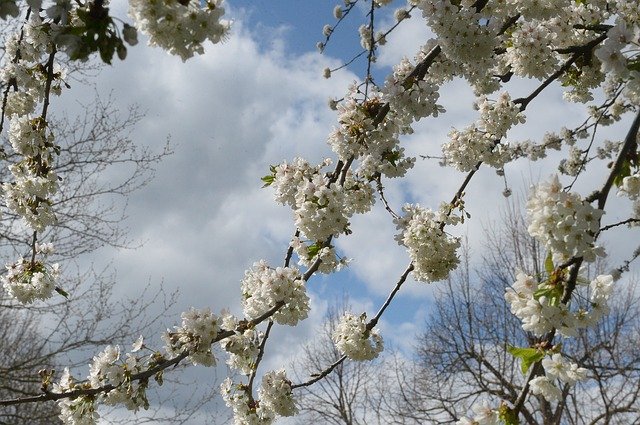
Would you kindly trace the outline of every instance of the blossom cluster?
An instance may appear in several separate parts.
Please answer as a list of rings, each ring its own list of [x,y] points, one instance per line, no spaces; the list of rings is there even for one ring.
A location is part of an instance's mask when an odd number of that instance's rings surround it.
[[[48,265],[46,261],[47,256],[53,251],[53,246],[49,244],[36,245],[36,252],[43,257],[40,259],[29,260],[21,258],[15,263],[6,265],[7,271],[0,279],[3,287],[13,298],[24,304],[29,304],[37,300],[44,300],[50,298],[56,286],[56,283],[60,275],[59,264]]]
[[[562,391],[554,382],[560,382],[564,384],[573,385],[577,382],[585,379],[587,374],[587,370],[568,360],[559,353],[555,353],[550,356],[546,356],[541,362],[546,375],[534,377],[530,382],[530,385],[532,393],[541,395],[549,401],[559,401],[562,397]]]
[[[512,313],[521,319],[523,329],[539,337],[556,330],[565,337],[576,336],[579,329],[596,324],[608,311],[608,301],[613,289],[613,277],[609,275],[599,275],[589,283],[590,308],[571,309],[569,302],[563,302],[565,291],[563,275],[554,272],[547,281],[539,283],[531,276],[518,271],[516,281],[505,293],[505,298],[510,305]],[[545,374],[534,378],[529,382],[532,394],[540,395],[549,401],[562,401],[562,385],[573,385],[578,381],[586,379],[587,370],[568,360],[554,348],[547,351],[541,362]]]
[[[206,366],[212,366],[216,364],[216,360],[212,351],[211,345],[220,330],[220,321],[219,317],[213,314],[208,308],[200,310],[193,308],[181,314],[182,322],[181,327],[176,327],[172,330],[167,330],[162,336],[167,353],[173,356],[180,354],[186,350],[189,354],[190,361],[195,365],[200,364]]]
[[[582,22],[604,22],[617,15],[626,25],[636,27],[637,8],[628,1],[612,2],[564,2],[560,0],[549,0],[542,2],[516,1],[483,3],[480,9],[475,2],[456,2],[449,0],[421,0],[412,2],[421,10],[428,26],[437,36],[437,42],[441,46],[445,60],[452,63],[446,68],[450,75],[462,75],[473,85],[478,94],[487,94],[495,91],[514,74],[519,77],[544,79],[557,70],[564,59],[574,52],[573,47],[584,45],[594,38],[594,29],[583,26]],[[567,92],[577,100],[584,101],[592,99],[589,92],[603,81],[597,64],[578,64],[572,74],[577,77],[566,81]],[[515,15],[519,19],[511,21]]]
[[[243,297],[243,305],[245,316],[253,320],[266,313],[281,303],[282,305],[272,316],[277,323],[293,326],[307,317],[309,309],[309,299],[306,293],[305,284],[300,273],[296,268],[283,267],[273,268],[269,267],[265,261],[255,262],[251,269],[246,271],[241,286]]]
[[[390,112],[397,123],[399,130],[405,133],[411,133],[409,125],[414,121],[430,116],[436,117],[445,109],[437,103],[439,97],[438,85],[431,81],[411,77],[415,70],[415,65],[405,56],[393,69],[393,73],[388,76],[381,91],[384,100],[389,103]],[[420,50],[414,61],[419,62],[423,60],[427,52]]]
[[[92,396],[80,396],[76,398],[63,398],[58,403],[61,412],[59,417],[64,424],[73,425],[95,425],[99,418],[95,401]],[[68,368],[65,368],[63,373],[59,382],[54,384],[53,389],[55,393],[63,393],[85,388],[84,385],[76,381],[71,374]]]
[[[228,355],[227,363],[231,368],[239,371],[243,374],[248,376],[255,371],[256,365],[256,360],[258,356],[260,342],[265,335],[254,327],[242,326],[234,316],[227,314],[222,319],[223,328],[229,330],[233,330],[234,334],[222,341],[221,345]]]
[[[456,250],[460,247],[459,239],[449,236],[443,229],[445,223],[452,223],[452,219],[442,212],[437,212],[414,205],[408,204],[403,207],[404,216],[396,220],[396,228],[400,231],[395,238],[399,244],[407,248],[414,268],[413,273],[415,279],[419,281],[433,282],[447,278],[450,272],[457,267],[459,261]]]
[[[148,410],[149,404],[146,395],[146,388],[147,384],[144,380],[132,381],[131,376],[144,370],[144,364],[140,364],[139,359],[131,353],[127,353],[125,361],[121,360],[120,350],[119,346],[107,346],[104,351],[93,357],[93,362],[90,367],[90,373],[88,380],[92,388],[98,388],[108,385],[113,385],[115,389],[108,391],[104,396],[104,403],[110,405],[123,404],[127,409],[136,411],[141,407]]]
[[[552,251],[555,262],[561,262],[573,257],[582,257],[589,262],[595,261],[596,257],[605,255],[604,249],[595,244],[595,236],[600,226],[600,219],[604,212],[592,206],[586,202],[577,194],[564,191],[557,176],[554,176],[550,182],[543,183],[534,188],[527,204],[527,212],[530,223],[528,227],[529,234],[537,239]]]
[[[270,409],[280,416],[293,416],[297,411],[292,395],[291,381],[288,380],[285,372],[282,368],[281,370],[269,372],[264,375],[262,379],[262,386],[258,389],[258,393],[262,405]]]
[[[96,395],[81,395],[75,398],[64,398],[57,401],[61,412],[59,416],[63,423],[73,425],[95,425],[100,417],[97,411],[98,403],[113,405],[123,404],[128,410],[138,411],[140,408],[149,409],[149,404],[146,394],[148,380],[133,380],[132,376],[143,371],[150,366],[132,354],[142,348],[143,342],[142,336],[135,343],[131,352],[126,354],[126,360],[121,360],[120,346],[108,346],[101,352],[93,357],[93,361],[90,367],[90,373],[86,381],[78,382],[66,367],[59,382],[53,384],[54,393],[62,393],[80,390],[96,389],[105,387],[112,388],[104,392],[100,392]]]
[[[344,100],[337,105],[339,126],[332,131],[328,138],[328,144],[341,161],[359,160],[359,164],[355,170],[356,176],[368,180],[379,173],[388,177],[402,177],[414,165],[415,159],[406,156],[403,148],[399,146],[399,135],[412,132],[410,125],[414,118],[413,114],[407,114],[411,109],[426,114],[437,114],[438,107],[430,101],[438,97],[433,92],[432,86],[428,85],[418,84],[415,89],[411,86],[404,90],[393,90],[377,91],[372,89],[364,100],[356,85],[351,86]],[[405,106],[397,107],[413,100],[425,105],[418,107]],[[386,106],[390,107],[386,113],[381,112]],[[395,108],[391,109],[392,104]]]
[[[460,65],[458,71],[470,77],[474,74],[484,74],[491,67],[493,52],[500,38],[496,35],[500,27],[500,15],[495,17],[499,19],[488,19],[469,2],[460,2],[456,4],[448,0],[424,0],[415,2],[422,13],[428,26],[437,36],[437,40],[443,51],[443,55],[447,59]]]
[[[377,329],[368,329],[365,314],[358,316],[349,313],[345,313],[336,327],[332,336],[337,349],[350,359],[360,361],[375,359],[383,349],[383,341]]]
[[[630,73],[628,65],[628,59],[623,50],[633,43],[637,45],[637,41],[640,36],[640,30],[636,27],[628,26],[624,19],[618,19],[615,24],[608,31],[608,36],[604,43],[596,50],[595,55],[601,62],[601,71],[604,73],[610,73],[615,76],[621,78],[628,77]]]
[[[49,27],[42,22],[35,13],[22,30],[22,38],[19,32],[8,37],[5,46],[6,55],[16,60],[6,61],[0,72],[0,79],[6,87],[13,87],[15,90],[7,90],[5,112],[9,119],[9,140],[14,152],[22,159],[9,166],[14,181],[3,183],[2,188],[7,207],[13,212],[24,219],[25,223],[33,230],[40,231],[55,223],[55,215],[51,206],[51,199],[58,189],[58,177],[52,169],[52,164],[57,147],[44,117],[36,115],[36,107],[52,93],[59,94],[65,75],[64,71],[57,62],[53,62],[47,67],[40,65],[53,50],[54,46]]]
[[[475,169],[480,161],[495,168],[500,169],[514,157],[514,150],[504,143],[500,143],[511,127],[524,122],[524,116],[520,109],[511,99],[509,93],[503,92],[494,103],[485,97],[476,100],[480,116],[476,123],[461,131],[453,129],[449,134],[449,141],[443,144],[442,148],[445,164],[450,164],[460,171],[466,172]]]
[[[522,321],[523,329],[537,336],[542,336],[554,329],[565,337],[576,336],[578,329],[593,325],[608,312],[608,305],[607,301],[613,288],[613,277],[609,275],[600,275],[590,282],[590,299],[591,309],[587,310],[583,309],[571,310],[568,303],[559,302],[564,290],[563,281],[556,279],[540,283],[534,278],[518,271],[515,283],[505,292],[505,298],[510,305],[511,312]]]
[[[350,218],[355,214],[367,213],[375,203],[374,192],[371,184],[348,172],[342,182],[335,182],[328,176],[321,173],[322,169],[331,163],[328,159],[316,166],[311,166],[307,161],[296,157],[291,163],[284,162],[271,168],[271,174],[262,179],[274,189],[276,202],[292,207],[295,223],[303,237],[293,237],[291,244],[299,259],[299,264],[309,266],[317,260],[321,260],[319,271],[323,273],[330,273],[339,269],[347,263],[347,259],[339,258],[334,247],[329,242],[329,238],[350,232],[348,227]]]
[[[274,188],[276,201],[292,208],[296,225],[308,240],[315,242],[323,242],[332,236],[336,236],[347,231],[349,218],[355,213],[363,213],[369,211],[374,202],[373,190],[368,183],[356,180],[351,175],[342,184],[333,181],[327,176],[320,173],[323,167],[330,164],[328,160],[317,166],[313,167],[304,160],[297,158],[290,164],[284,162],[277,166],[272,167],[272,174],[263,179]]]
[[[23,218],[26,224],[34,231],[42,231],[47,227],[55,223],[56,218],[51,206],[50,198],[56,193],[58,186],[58,177],[51,167],[53,142],[53,138],[46,128],[46,122],[40,118],[32,118],[28,115],[24,116],[13,115],[10,124],[9,139],[15,152],[23,156],[23,160],[9,167],[14,179],[2,185],[5,200],[8,208]]]
[[[261,386],[258,390],[259,399],[254,399],[249,387],[243,384],[236,384],[228,377],[221,385],[221,394],[227,405],[234,411],[234,424],[239,425],[267,425],[273,423],[277,416],[293,416],[297,411],[292,395],[291,383],[287,378],[284,370],[267,372],[263,377]]]
[[[208,40],[214,44],[224,40],[230,28],[230,22],[221,19],[224,14],[223,0],[209,0],[202,2],[191,0],[182,1],[160,0],[129,0],[129,13],[141,31],[149,36],[149,45],[158,46],[173,54],[180,56],[184,62],[196,53],[200,54],[204,53],[203,43]]]

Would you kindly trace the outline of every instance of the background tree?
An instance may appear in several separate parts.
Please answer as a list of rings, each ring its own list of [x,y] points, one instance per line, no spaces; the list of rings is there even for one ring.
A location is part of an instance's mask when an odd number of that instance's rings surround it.
[[[396,371],[397,381],[394,394],[386,397],[385,404],[390,420],[395,423],[455,423],[468,413],[471,407],[502,400],[514,403],[526,380],[520,368],[520,361],[509,352],[509,346],[530,347],[539,342],[533,335],[522,330],[520,321],[512,314],[504,296],[505,289],[515,281],[515,270],[520,269],[543,280],[546,254],[535,239],[528,235],[523,217],[513,208],[504,215],[503,219],[486,230],[486,245],[482,255],[483,264],[475,267],[469,263],[468,251],[462,266],[451,279],[438,287],[432,312],[419,339],[415,362],[409,368]],[[617,283],[621,287],[610,302],[611,314],[599,321],[596,326],[579,331],[577,338],[559,341],[572,360],[588,370],[588,380],[575,386],[563,386],[561,402],[552,403],[540,396],[530,397],[521,412],[526,424],[625,424],[638,423],[640,380],[640,354],[637,349],[637,336],[640,331],[640,297],[635,280]],[[595,267],[601,269],[606,265],[601,263]],[[586,302],[587,298],[584,293],[581,299]]]
[[[62,364],[71,368],[85,365],[97,350],[109,344],[128,344],[142,334],[150,331],[163,312],[149,308],[163,303],[166,311],[175,301],[175,294],[167,294],[161,289],[141,288],[140,297],[120,300],[114,297],[115,274],[108,269],[95,271],[76,262],[75,271],[72,262],[104,245],[127,247],[134,243],[126,237],[124,225],[126,199],[130,193],[145,185],[153,176],[155,166],[171,152],[167,146],[157,152],[135,144],[128,134],[143,116],[135,107],[121,114],[110,99],[102,100],[96,95],[93,104],[82,106],[83,114],[73,117],[64,114],[52,121],[52,129],[61,148],[53,168],[62,178],[54,206],[59,222],[45,233],[47,238],[55,243],[56,250],[52,257],[56,261],[67,260],[66,277],[60,285],[69,295],[68,299],[61,298],[46,305],[20,306],[2,290],[0,297],[0,334],[3,342],[0,346],[0,398],[9,399],[42,393],[42,370],[51,370]],[[4,257],[27,256],[32,245],[18,216],[9,212],[0,216],[0,252]],[[40,405],[18,405],[0,409],[0,424],[58,423],[59,410],[54,402]],[[4,159],[4,166],[0,167],[0,183],[10,180],[8,165],[17,158],[9,153]],[[103,179],[106,172],[117,178]]]

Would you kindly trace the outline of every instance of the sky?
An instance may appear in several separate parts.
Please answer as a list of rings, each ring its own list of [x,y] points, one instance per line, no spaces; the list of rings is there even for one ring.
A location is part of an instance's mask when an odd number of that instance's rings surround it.
[[[241,313],[239,285],[245,270],[261,258],[276,266],[281,263],[294,228],[290,209],[275,204],[271,190],[262,188],[261,177],[269,173],[269,166],[301,156],[317,162],[332,155],[325,141],[337,118],[327,105],[328,98],[341,98],[348,85],[362,74],[364,64],[359,62],[325,80],[321,74],[325,67],[335,68],[359,51],[356,20],[344,26],[321,56],[315,46],[322,38],[322,26],[332,22],[333,3],[306,0],[268,1],[230,1],[227,10],[234,27],[225,44],[207,46],[205,54],[184,62],[146,44],[143,36],[139,45],[130,49],[127,59],[104,68],[91,81],[94,85],[75,87],[56,102],[55,109],[73,111],[79,108],[78,100],[90,100],[96,91],[102,96],[111,95],[123,113],[134,103],[146,114],[130,135],[138,143],[160,151],[168,139],[174,153],[158,164],[155,179],[128,199],[126,227],[136,249],[103,248],[80,260],[84,265],[110,266],[117,271],[116,297],[136,298],[148,283],[179,291],[179,301],[158,324],[158,334],[145,336],[150,346],[161,347],[159,332],[178,323],[180,312],[192,307]],[[316,276],[307,284],[313,307],[309,318],[298,327],[277,329],[264,362],[264,371],[288,365],[306,340],[313,338],[327,308],[347,292],[354,311],[374,314],[409,262],[407,253],[392,240],[396,230],[389,215],[378,204],[372,213],[354,218],[352,236],[338,238],[337,245],[352,262],[347,269],[328,277]],[[435,285],[409,282],[379,324],[386,346],[394,347],[410,355],[416,336],[428,315]],[[472,91],[459,80],[443,88],[441,101],[448,111],[440,118],[417,124],[415,133],[402,141],[410,155],[435,154],[453,126],[461,128],[474,120]],[[405,180],[386,183],[388,200],[398,209],[408,200],[433,208],[452,197],[465,175],[438,167],[436,161],[419,160]],[[501,194],[504,182],[493,170],[481,169],[468,190],[467,205],[472,215],[472,224],[453,230],[457,236],[469,236],[473,256],[482,251],[482,227],[490,224],[508,201]],[[540,136],[540,128],[557,130],[568,122],[576,125],[581,119],[581,108],[561,106],[560,90],[555,90],[528,111],[529,127],[513,131],[518,140]],[[411,56],[430,34],[417,16],[398,28],[382,51],[374,72],[382,76],[404,55]],[[554,171],[549,165],[520,162],[506,170],[514,192],[524,197],[529,183],[547,179]],[[127,12],[122,2],[114,1],[112,8],[123,17]],[[525,81],[515,84],[522,94],[530,84]],[[207,373],[196,367],[190,378]],[[215,372],[224,377],[223,366]]]

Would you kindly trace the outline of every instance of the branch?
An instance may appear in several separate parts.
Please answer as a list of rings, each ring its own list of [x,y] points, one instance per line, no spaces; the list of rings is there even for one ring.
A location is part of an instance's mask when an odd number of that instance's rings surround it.
[[[303,383],[297,384],[291,386],[292,390],[295,389],[309,386],[319,381],[328,375],[339,365],[344,362],[348,358],[344,355],[336,361],[331,365],[320,373],[312,375],[314,378],[310,380]]]
[[[521,105],[521,111],[524,111],[529,103],[549,85],[558,78],[572,66],[576,62],[579,57],[588,55],[599,44],[607,38],[607,34],[604,34],[584,45],[577,47],[572,50],[573,54],[557,71],[552,74],[532,93],[528,97],[517,99],[513,102]]]
[[[626,136],[622,147],[616,161],[613,166],[607,180],[602,188],[587,198],[587,202],[593,202],[597,200],[599,209],[603,210],[610,190],[615,180],[622,168],[629,155],[637,148],[637,138],[640,127],[640,109],[639,109],[633,122]]]

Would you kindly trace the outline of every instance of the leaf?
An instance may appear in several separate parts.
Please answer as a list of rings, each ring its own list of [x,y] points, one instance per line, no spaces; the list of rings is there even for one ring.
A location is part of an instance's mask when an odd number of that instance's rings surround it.
[[[382,156],[383,159],[389,162],[392,166],[396,167],[397,165],[397,161],[401,158],[401,154],[400,151],[386,151]]]
[[[563,291],[563,287],[560,285],[547,285],[543,285],[543,286],[534,292],[534,299],[538,300],[540,297],[544,296],[549,300],[549,305],[556,306],[559,304],[562,297]]]
[[[619,172],[615,175],[614,179],[614,183],[616,187],[620,187],[622,185],[623,181],[624,178],[631,175],[631,164],[629,160],[625,160],[622,164],[622,165]]]
[[[136,28],[126,23],[124,23],[122,34],[124,39],[130,46],[134,46],[138,43],[137,30]]]
[[[265,183],[262,187],[264,188],[270,186],[275,180],[275,176],[273,175],[267,175],[261,178],[261,180]]]
[[[545,352],[538,349],[529,347],[525,348],[508,345],[507,350],[510,354],[517,358],[521,359],[521,369],[523,374],[526,374],[530,366],[535,363],[541,360],[545,357]]]
[[[499,419],[503,421],[505,425],[518,425],[520,424],[517,413],[513,409],[509,408],[505,403],[499,409]]]
[[[276,166],[272,165],[271,164],[269,169],[271,174],[265,176],[260,179],[265,183],[262,187],[267,187],[271,185],[275,181],[275,177],[277,170],[276,171]]]
[[[163,383],[163,371],[159,371],[154,375],[154,379],[161,387]]]
[[[550,275],[551,275],[555,269],[555,265],[554,267],[552,252],[550,251],[549,251],[545,260],[545,270],[549,276]]]
[[[307,252],[309,260],[310,259],[316,256],[322,248],[321,246],[317,244],[314,244],[307,247]]]
[[[54,288],[57,293],[67,298],[69,297],[69,294],[61,288],[56,286],[55,288]]]

